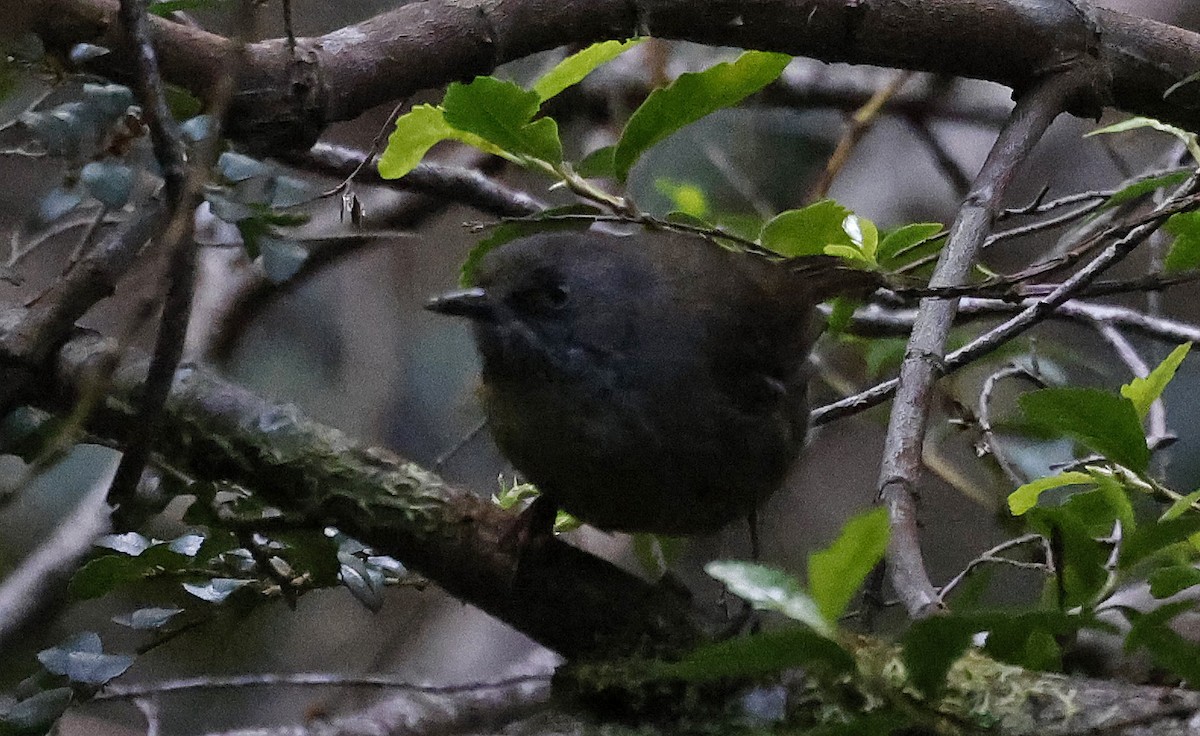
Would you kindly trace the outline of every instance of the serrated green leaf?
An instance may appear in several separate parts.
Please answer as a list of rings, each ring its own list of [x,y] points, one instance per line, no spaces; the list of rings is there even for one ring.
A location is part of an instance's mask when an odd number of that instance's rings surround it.
[[[1186,212],[1173,215],[1164,223],[1164,229],[1175,236],[1170,246],[1164,262],[1164,270],[1170,274],[1200,268],[1200,212]]]
[[[88,562],[73,574],[69,587],[69,593],[75,600],[88,600],[102,596],[121,586],[138,580],[145,576],[147,567],[135,558],[122,555],[106,555]]]
[[[1154,570],[1149,577],[1150,591],[1152,596],[1159,599],[1170,597],[1186,589],[1200,584],[1200,570],[1190,565],[1177,565]]]
[[[1125,536],[1120,550],[1119,565],[1122,569],[1128,569],[1142,560],[1175,544],[1187,541],[1189,537],[1200,531],[1200,515],[1190,515],[1175,519],[1149,524],[1142,524],[1133,532]]]
[[[562,150],[555,121],[549,118],[531,120],[538,111],[541,101],[536,93],[525,90],[513,83],[482,75],[468,84],[454,83],[447,90],[442,106],[445,122],[454,128],[474,135],[501,149],[517,156],[530,157],[554,164],[562,162]]]
[[[605,146],[593,151],[586,156],[575,167],[576,173],[581,176],[590,178],[611,177],[615,176],[613,154],[615,150],[615,146]]]
[[[488,153],[503,155],[500,150],[478,136],[458,129],[447,123],[442,108],[427,104],[417,106],[397,119],[395,127],[389,137],[387,146],[380,156],[377,167],[382,178],[389,179],[400,178],[414,169],[434,145],[444,140],[456,140]]]
[[[1037,505],[1037,500],[1043,492],[1051,489],[1069,485],[1082,484],[1089,484],[1093,482],[1092,476],[1088,473],[1076,471],[1071,471],[1034,480],[1021,486],[1008,496],[1008,502],[1010,511],[1013,515],[1020,516]]]
[[[1121,387],[1121,395],[1132,402],[1139,417],[1143,419],[1148,415],[1152,403],[1159,398],[1165,388],[1173,378],[1178,368],[1193,344],[1189,342],[1178,346],[1157,366],[1145,378],[1137,377]]]
[[[1146,470],[1150,455],[1138,416],[1132,403],[1126,398],[1099,390],[1082,388],[1054,388],[1026,393],[1019,398],[1019,403],[1029,421],[1051,431],[1068,435],[1112,461],[1140,473]]]
[[[1190,177],[1192,172],[1188,171],[1177,171],[1136,181],[1118,190],[1103,203],[1102,209],[1106,209],[1138,198],[1162,188],[1180,185]]]
[[[1195,160],[1200,161],[1200,147],[1197,143],[1197,138],[1195,134],[1173,125],[1167,124],[1152,118],[1139,116],[1089,132],[1083,137],[1089,137],[1097,135],[1118,133],[1147,127],[1174,136],[1186,145],[1190,154]]]
[[[838,335],[845,331],[852,319],[855,311],[862,301],[843,297],[836,297],[831,304],[831,311],[826,323],[826,332],[830,335]]]
[[[810,554],[808,560],[808,580],[810,594],[831,627],[835,625],[863,581],[885,553],[889,537],[888,515],[885,508],[879,507],[853,517],[844,526],[837,539],[823,550]]]
[[[1198,489],[1176,500],[1161,516],[1160,520],[1165,521],[1181,517],[1184,513],[1191,509],[1194,504],[1200,500],[1200,489]]]
[[[823,615],[817,604],[801,587],[796,579],[782,571],[753,563],[737,561],[713,561],[704,567],[708,574],[725,584],[729,591],[750,603],[755,609],[775,611],[804,624],[823,636],[833,637],[834,629]]]
[[[532,89],[542,101],[552,98],[565,89],[579,82],[595,69],[642,42],[645,38],[636,38],[623,41],[611,40],[594,44],[564,59],[544,75],[533,85]]]
[[[667,87],[653,91],[629,119],[614,152],[614,173],[619,180],[624,181],[633,165],[647,149],[679,129],[717,110],[732,106],[776,79],[791,60],[788,55],[747,50],[736,61],[718,64],[702,72],[683,74]]]
[[[1029,510],[1026,517],[1031,528],[1049,539],[1056,539],[1059,551],[1057,583],[1062,586],[1057,594],[1062,598],[1055,603],[1065,608],[1093,605],[1095,597],[1104,587],[1108,580],[1109,572],[1107,567],[1110,549],[1095,539],[1085,521],[1077,516],[1070,507],[1064,505],[1056,508],[1037,507]]]
[[[884,268],[895,268],[909,261],[905,258],[910,250],[924,244],[943,230],[943,226],[939,223],[913,223],[901,227],[886,235],[878,246],[877,260]]]
[[[700,647],[677,662],[652,662],[649,673],[651,677],[680,679],[692,682],[705,682],[722,679],[757,677],[799,667],[823,666],[831,668],[837,673],[853,671],[854,659],[836,642],[807,628],[791,627],[736,638]]]
[[[853,248],[854,244],[841,225],[852,212],[833,200],[823,200],[801,209],[786,211],[775,216],[763,226],[760,236],[760,243],[766,249],[787,257],[825,254],[827,245],[841,245]]]
[[[670,199],[674,208],[678,211],[692,217],[704,219],[708,217],[711,209],[706,195],[703,189],[696,185],[688,182],[681,182],[666,178],[655,179],[654,186],[657,191]]]

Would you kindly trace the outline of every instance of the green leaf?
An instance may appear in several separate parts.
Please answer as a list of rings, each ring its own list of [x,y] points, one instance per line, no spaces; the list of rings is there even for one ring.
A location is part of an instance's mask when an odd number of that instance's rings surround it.
[[[444,140],[457,140],[489,153],[500,155],[500,150],[478,136],[458,129],[447,123],[443,109],[424,103],[415,107],[397,120],[394,130],[389,137],[387,146],[380,156],[377,167],[382,178],[389,179],[399,178],[410,172],[418,165],[430,148]]]
[[[1140,561],[1173,545],[1185,541],[1192,535],[1200,531],[1200,514],[1187,516],[1151,524],[1142,524],[1133,532],[1125,536],[1120,551],[1119,566],[1123,569],[1128,569]]]
[[[943,231],[943,226],[939,223],[913,223],[901,227],[886,235],[879,244],[877,258],[880,264],[886,268],[894,268],[909,262],[905,257],[909,254],[909,250],[925,244]]]
[[[692,217],[706,219],[710,213],[710,208],[705,191],[695,184],[684,182],[680,182],[667,178],[660,178],[655,180],[654,185],[656,190],[670,199],[675,209]]]
[[[1141,197],[1162,188],[1180,185],[1191,176],[1192,171],[1177,171],[1169,173],[1138,180],[1118,190],[1104,202],[1102,209],[1109,208]]]
[[[532,89],[542,101],[552,98],[565,89],[579,82],[595,69],[642,42],[645,38],[634,38],[622,42],[613,40],[597,43],[567,57],[545,74],[533,85]]]
[[[828,334],[837,336],[843,332],[851,322],[854,312],[862,301],[843,297],[836,297],[831,304],[831,312],[826,324],[826,330]]]
[[[1155,664],[1180,676],[1194,686],[1200,682],[1200,647],[1179,635],[1168,625],[1171,619],[1183,613],[1194,609],[1194,602],[1185,600],[1162,606],[1148,613],[1144,613],[1128,608],[1122,609],[1132,624],[1125,641],[1126,651],[1132,652],[1143,648],[1147,650]]]
[[[826,666],[838,673],[851,672],[854,667],[854,659],[838,643],[807,628],[790,627],[731,639],[699,647],[677,662],[652,662],[650,669],[650,677],[680,679],[693,682],[704,682],[722,679],[757,677],[799,667]]]
[[[833,200],[823,200],[798,210],[789,210],[777,215],[764,225],[760,235],[761,245],[771,251],[787,257],[825,254],[827,245],[843,245],[853,248],[854,244],[843,227],[844,221],[853,213]]]
[[[1176,500],[1162,515],[1159,519],[1164,521],[1181,517],[1186,512],[1191,509],[1194,504],[1200,500],[1200,489],[1198,489]]]
[[[1029,421],[1051,431],[1068,435],[1110,460],[1139,473],[1146,471],[1150,455],[1138,416],[1131,401],[1125,398],[1099,390],[1082,388],[1054,388],[1026,393],[1020,397],[1019,403]]]
[[[808,580],[810,593],[826,620],[831,626],[835,625],[864,579],[885,554],[889,536],[888,516],[885,508],[879,507],[853,517],[844,526],[837,539],[825,549],[811,554],[808,559]]]
[[[122,555],[106,555],[90,561],[74,574],[69,585],[69,593],[75,600],[88,600],[102,596],[121,586],[139,580],[147,574],[147,567],[135,558]]]
[[[872,265],[877,265],[876,257],[879,241],[878,227],[870,220],[861,217],[855,214],[851,214],[842,222],[842,228],[849,236],[855,248],[859,250],[863,260]]]
[[[1164,230],[1176,236],[1171,244],[1164,262],[1164,270],[1169,273],[1173,273],[1190,270],[1200,267],[1200,212],[1187,212],[1174,214],[1164,223]]]
[[[791,60],[788,55],[753,51],[746,51],[736,61],[716,65],[702,72],[684,74],[666,87],[653,91],[629,119],[614,152],[614,173],[619,180],[624,181],[633,165],[645,151],[677,130],[717,110],[732,106],[776,79]]]
[[[1164,389],[1173,378],[1178,368],[1193,344],[1189,342],[1178,346],[1145,378],[1137,377],[1121,387],[1121,395],[1132,402],[1139,417],[1145,419],[1152,403],[1160,397]]]
[[[575,166],[576,173],[581,176],[590,178],[615,177],[613,154],[615,150],[615,146],[605,146],[591,152]]]
[[[1152,572],[1149,577],[1150,591],[1152,596],[1159,599],[1170,597],[1186,589],[1200,584],[1200,570],[1189,564],[1187,565],[1177,565],[1158,569]]]
[[[1093,605],[1095,596],[1103,589],[1108,580],[1109,572],[1107,568],[1110,549],[1094,538],[1087,523],[1076,515],[1073,508],[1065,506],[1054,508],[1038,507],[1027,511],[1027,518],[1032,529],[1055,541],[1059,556],[1057,560],[1059,582],[1062,586],[1060,605],[1065,608]]]
[[[1123,132],[1147,127],[1174,136],[1186,145],[1191,156],[1200,163],[1200,147],[1197,143],[1197,136],[1193,133],[1148,117],[1134,117],[1127,120],[1089,132],[1084,137]]]
[[[449,86],[442,104],[445,122],[457,130],[472,134],[511,154],[538,159],[554,164],[562,162],[562,150],[554,120],[543,118],[533,121],[541,102],[536,92],[527,91],[515,84],[487,76],[481,76],[466,84],[454,83]]]
[[[931,695],[937,693],[943,686],[949,669],[971,644],[972,638],[981,628],[977,621],[960,616],[933,616],[914,622],[902,639],[902,657],[911,683],[924,694]]]
[[[712,561],[705,568],[707,573],[723,583],[734,594],[750,603],[755,609],[775,611],[804,624],[823,636],[833,637],[834,629],[823,615],[816,602],[804,592],[796,579],[782,571],[753,563],[736,561]]]
[[[1032,481],[1021,486],[1008,496],[1009,511],[1015,516],[1019,516],[1036,506],[1038,499],[1043,492],[1051,489],[1069,485],[1093,483],[1092,476],[1088,473],[1076,471],[1070,471]]]

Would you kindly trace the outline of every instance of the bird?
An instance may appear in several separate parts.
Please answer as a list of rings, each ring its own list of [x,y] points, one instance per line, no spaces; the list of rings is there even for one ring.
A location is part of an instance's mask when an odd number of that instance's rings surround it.
[[[839,295],[867,295],[881,283],[878,273],[849,267],[833,256],[774,258],[688,233],[645,229],[628,236],[596,231],[544,232],[512,240],[485,253],[467,286],[430,299],[428,310],[470,320],[482,366],[479,394],[489,430],[501,453],[541,494],[526,514],[530,535],[548,534],[558,508],[604,531],[679,536],[713,534],[737,518],[747,518],[780,486],[804,443],[808,418],[809,354],[821,329],[813,317],[818,303]]]

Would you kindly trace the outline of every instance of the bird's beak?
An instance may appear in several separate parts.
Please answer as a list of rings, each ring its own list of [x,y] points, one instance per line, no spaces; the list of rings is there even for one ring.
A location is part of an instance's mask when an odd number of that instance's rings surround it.
[[[425,305],[426,309],[447,315],[464,317],[477,320],[484,320],[492,318],[495,310],[484,288],[474,287],[451,291],[432,298]]]

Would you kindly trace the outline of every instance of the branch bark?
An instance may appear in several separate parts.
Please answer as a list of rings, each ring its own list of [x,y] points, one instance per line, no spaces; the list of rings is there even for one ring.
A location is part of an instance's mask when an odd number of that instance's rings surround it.
[[[1099,101],[1193,129],[1200,123],[1200,84],[1186,84],[1164,97],[1164,92],[1200,67],[1200,34],[1104,9],[1084,13],[1081,3],[1050,0],[999,3],[994,0],[927,0],[921,3],[844,0],[774,0],[752,3],[727,0],[493,0],[465,3],[454,0],[417,1],[319,37],[298,39],[294,51],[283,38],[248,45],[246,67],[228,122],[230,134],[258,150],[294,150],[310,146],[331,122],[352,119],[371,107],[449,82],[491,72],[499,64],[558,46],[643,35],[775,51],[832,62],[868,64],[995,81],[1022,92],[1048,73],[1085,60],[1093,70],[1094,96],[1078,99],[1070,112],[1094,117]],[[210,94],[233,47],[229,39],[156,18],[151,24],[165,77],[204,98]],[[32,26],[49,47],[63,53],[79,41],[116,48],[116,0],[43,0],[33,11]],[[95,70],[115,76],[128,69],[129,59],[117,50],[97,60]]]

